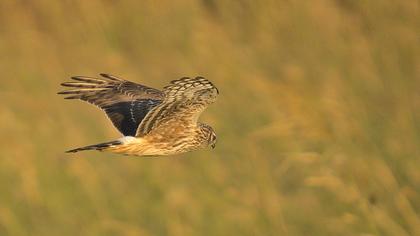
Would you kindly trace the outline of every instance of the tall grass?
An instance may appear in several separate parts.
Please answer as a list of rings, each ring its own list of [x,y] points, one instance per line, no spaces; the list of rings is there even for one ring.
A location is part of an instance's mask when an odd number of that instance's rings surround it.
[[[282,1],[225,1],[217,0],[141,1],[6,1],[0,2],[0,132],[0,235],[420,235],[420,158],[420,78],[419,1],[364,1],[360,0]],[[101,72],[114,74],[129,80],[159,88],[171,80],[184,76],[202,75],[214,82],[221,92],[219,100],[203,114],[202,120],[211,124],[218,134],[218,144],[215,150],[205,150],[174,157],[154,159],[130,158],[103,153],[86,152],[75,155],[64,155],[64,151],[70,148],[114,139],[120,135],[100,111],[82,102],[66,101],[56,95],[60,83],[73,75],[95,75]]]

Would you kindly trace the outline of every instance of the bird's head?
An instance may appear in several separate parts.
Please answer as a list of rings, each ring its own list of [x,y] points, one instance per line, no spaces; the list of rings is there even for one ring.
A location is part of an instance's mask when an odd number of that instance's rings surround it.
[[[215,132],[212,130],[212,131],[209,138],[209,144],[212,148],[213,149],[214,149],[216,145],[217,139]]]
[[[204,139],[207,145],[207,146],[211,146],[214,149],[216,145],[217,139],[216,134],[211,126],[202,123],[200,124],[202,132],[204,135]]]

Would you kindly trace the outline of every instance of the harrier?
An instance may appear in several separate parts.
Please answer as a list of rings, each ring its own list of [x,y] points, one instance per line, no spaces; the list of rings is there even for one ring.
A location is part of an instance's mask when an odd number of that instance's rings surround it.
[[[216,142],[216,136],[214,130],[209,125],[198,122],[198,118],[208,105],[214,102],[219,92],[217,88],[209,81],[202,77],[191,78],[187,77],[171,81],[162,91],[132,82],[124,80],[108,74],[100,74],[101,78],[94,78],[81,76],[71,77],[75,81],[62,83],[61,85],[70,89],[59,92],[58,94],[66,95],[65,99],[79,99],[95,105],[104,111],[117,129],[122,133],[123,137],[114,141],[107,142],[78,148],[66,151],[72,153],[87,150],[96,150],[135,156],[154,156],[178,154],[210,146],[214,149]]]

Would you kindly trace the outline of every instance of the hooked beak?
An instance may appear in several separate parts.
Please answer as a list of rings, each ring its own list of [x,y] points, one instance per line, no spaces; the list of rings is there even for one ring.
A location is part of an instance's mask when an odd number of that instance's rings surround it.
[[[213,144],[211,146],[213,150],[215,148],[216,144]]]

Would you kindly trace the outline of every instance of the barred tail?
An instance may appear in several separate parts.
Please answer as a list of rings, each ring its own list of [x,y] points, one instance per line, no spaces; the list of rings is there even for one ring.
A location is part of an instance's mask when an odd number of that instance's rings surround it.
[[[116,141],[107,142],[103,143],[96,144],[87,146],[74,149],[66,151],[66,153],[73,153],[81,151],[90,150],[97,150],[101,151],[110,147],[123,144],[121,141],[116,140]]]

